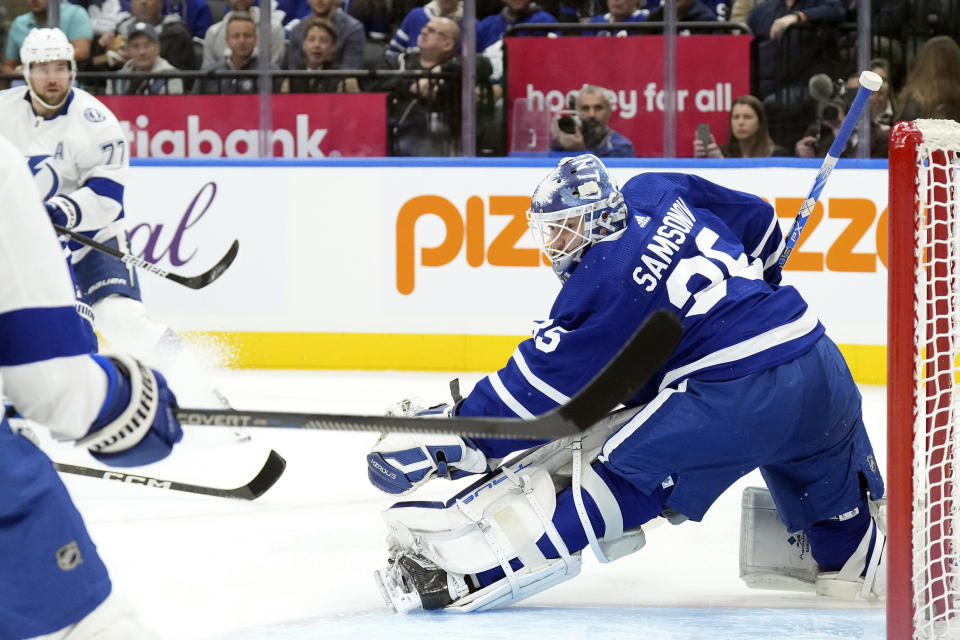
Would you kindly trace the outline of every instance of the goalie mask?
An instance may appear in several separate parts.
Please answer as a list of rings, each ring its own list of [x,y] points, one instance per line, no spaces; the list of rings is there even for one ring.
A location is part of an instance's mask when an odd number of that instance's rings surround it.
[[[45,109],[56,109],[63,105],[69,94],[69,87],[73,82],[76,76],[76,64],[74,58],[74,48],[67,38],[63,31],[57,28],[40,28],[29,31],[20,50],[20,60],[22,64],[22,71],[32,98],[36,99]],[[39,77],[31,78],[31,69],[34,64],[66,60],[69,64],[70,83],[62,99],[56,104],[50,104],[43,99],[35,86],[35,80],[38,84],[43,78]]]
[[[565,282],[588,247],[597,241],[624,228],[626,217],[626,205],[615,181],[609,176],[603,163],[591,153],[564,158],[539,184],[533,194],[527,216],[528,222],[541,248],[552,264],[554,272]]]

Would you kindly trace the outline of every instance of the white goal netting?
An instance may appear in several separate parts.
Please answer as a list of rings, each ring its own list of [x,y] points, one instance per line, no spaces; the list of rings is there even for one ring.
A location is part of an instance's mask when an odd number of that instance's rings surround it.
[[[957,361],[960,350],[960,213],[957,200],[960,176],[960,123],[938,120],[918,120],[915,124],[923,136],[916,153],[915,236],[915,298],[913,472],[913,519],[912,526],[914,617],[914,638],[960,638],[960,620],[956,609],[960,604],[960,491],[957,486],[955,457],[960,450],[958,446],[957,419],[960,414],[960,391],[957,387]]]

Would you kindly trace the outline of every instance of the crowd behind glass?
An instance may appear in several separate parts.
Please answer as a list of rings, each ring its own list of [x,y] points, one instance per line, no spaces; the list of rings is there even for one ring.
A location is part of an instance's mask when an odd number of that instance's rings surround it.
[[[248,73],[266,67],[271,76],[270,91],[288,93],[387,92],[391,155],[457,155],[461,121],[461,46],[462,0],[294,0],[274,0],[269,11],[269,52],[261,51],[261,9],[253,0],[78,0],[60,3],[56,21],[75,47],[80,86],[99,95],[237,94],[259,92],[258,76]],[[729,115],[729,131],[689,131],[690,147],[695,157],[824,156],[857,89],[857,0],[676,0],[678,37],[691,33],[683,23],[718,23],[733,37],[751,37],[751,94],[736,97]],[[845,155],[853,156],[857,145],[868,144],[871,157],[886,157],[889,127],[894,121],[922,117],[960,118],[960,0],[876,0],[870,8],[871,69],[882,76],[885,84],[870,100],[870,141],[852,140]],[[662,0],[483,0],[476,0],[475,60],[477,152],[486,156],[507,154],[503,101],[505,74],[502,40],[510,25],[546,25],[525,35],[567,37],[563,25],[597,23],[597,31],[579,31],[591,37],[628,36],[627,23],[663,24]],[[583,78],[583,88],[570,108],[571,118],[557,117],[552,125],[551,155],[587,149],[601,156],[634,156],[632,143],[607,125],[612,111],[604,89]],[[51,24],[48,0],[6,0],[0,7],[0,46],[4,87],[18,82],[20,44],[29,30]],[[600,30],[601,23],[619,23],[616,29]]]

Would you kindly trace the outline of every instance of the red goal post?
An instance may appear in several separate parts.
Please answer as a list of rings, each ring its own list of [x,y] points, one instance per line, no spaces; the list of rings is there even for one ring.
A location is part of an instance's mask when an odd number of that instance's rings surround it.
[[[953,456],[960,454],[960,391],[957,387],[957,358],[960,353],[960,177],[960,124],[942,119],[898,123],[891,132],[889,167],[888,279],[888,559],[887,637],[892,640],[912,638],[960,638],[960,491],[956,486],[959,470]]]

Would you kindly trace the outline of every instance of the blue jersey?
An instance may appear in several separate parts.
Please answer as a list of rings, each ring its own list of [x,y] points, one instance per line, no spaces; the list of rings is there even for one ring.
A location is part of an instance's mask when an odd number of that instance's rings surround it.
[[[589,23],[608,24],[614,22],[632,23],[645,21],[649,16],[649,10],[645,9],[636,9],[628,16],[621,20],[616,20],[611,13],[602,14],[593,16],[589,19]],[[625,31],[619,31],[615,33],[606,30],[597,32],[589,31],[584,31],[581,35],[589,35],[610,36],[614,35],[621,36],[625,36],[629,33]]]
[[[683,174],[644,173],[629,180],[622,190],[628,210],[627,227],[590,247],[555,300],[548,319],[537,322],[531,338],[521,343],[504,368],[480,381],[462,405],[459,414],[531,418],[564,403],[599,372],[654,309],[667,308],[682,317],[684,333],[678,348],[653,379],[627,403],[629,407],[651,400],[661,389],[677,386],[689,377],[703,381],[731,380],[781,364],[808,352],[825,330],[795,288],[779,285],[780,273],[777,261],[783,243],[774,208],[756,196],[727,189],[696,176]]]
[[[508,22],[501,12],[487,17],[479,21],[476,28],[476,50],[481,53],[502,39],[508,26],[512,25],[546,23],[556,23],[557,19],[553,15],[541,10],[533,13],[514,22]],[[548,35],[544,32],[540,32],[536,35]]]

